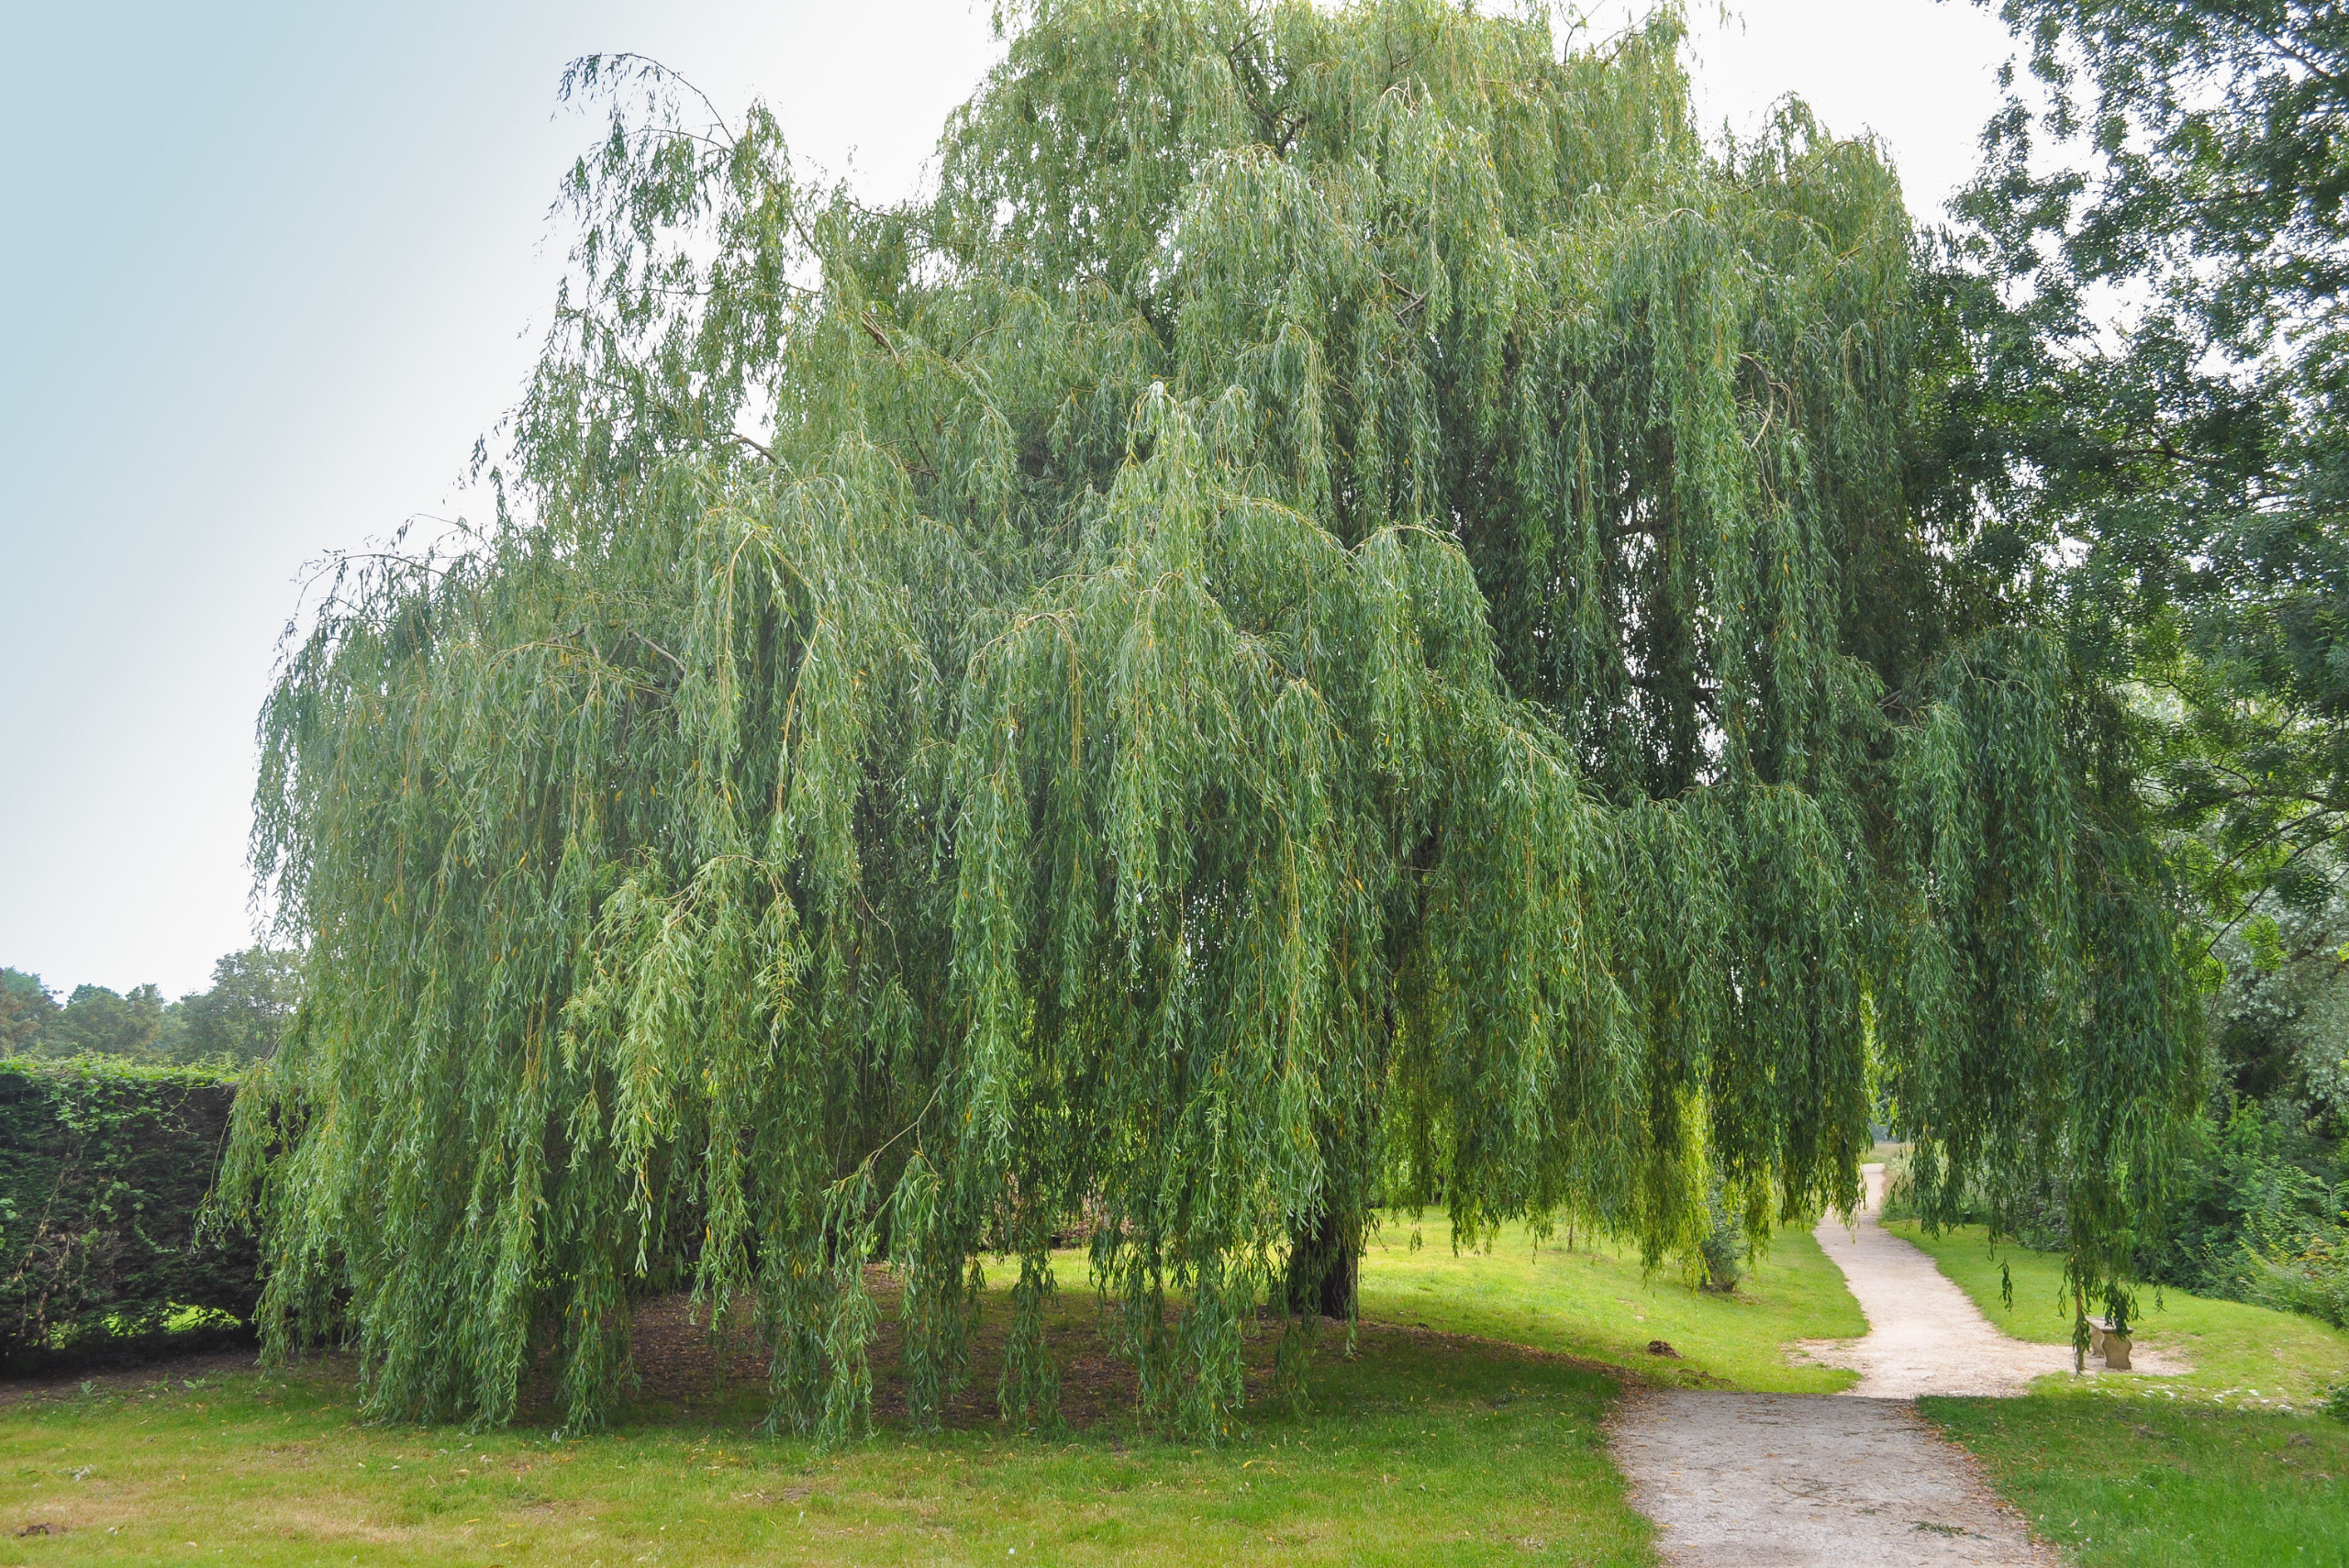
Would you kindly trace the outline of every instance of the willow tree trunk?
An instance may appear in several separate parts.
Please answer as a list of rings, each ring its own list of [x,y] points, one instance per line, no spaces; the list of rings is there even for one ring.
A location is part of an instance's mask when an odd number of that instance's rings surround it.
[[[1362,1226],[1359,1215],[1341,1215],[1323,1209],[1293,1234],[1286,1282],[1290,1311],[1345,1320],[1354,1318],[1358,1303]]]

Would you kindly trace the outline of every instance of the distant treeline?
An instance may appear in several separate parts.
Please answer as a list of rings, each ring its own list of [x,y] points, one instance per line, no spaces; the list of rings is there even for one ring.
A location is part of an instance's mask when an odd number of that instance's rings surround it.
[[[270,1053],[295,997],[299,955],[256,945],[217,960],[211,986],[167,1003],[155,984],[139,984],[122,994],[96,984],[80,984],[63,1000],[36,974],[0,967],[0,1054],[56,1059],[92,1053],[153,1064],[223,1060],[245,1063]]]

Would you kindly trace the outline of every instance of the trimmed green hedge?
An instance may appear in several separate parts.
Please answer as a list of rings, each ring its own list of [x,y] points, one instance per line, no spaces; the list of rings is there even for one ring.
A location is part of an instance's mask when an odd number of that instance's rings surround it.
[[[108,1360],[225,1336],[248,1337],[258,1293],[255,1247],[250,1236],[196,1222],[217,1165],[238,1081],[216,1069],[149,1067],[83,1056],[61,1062],[0,1059],[0,1366],[15,1371],[62,1362]]]

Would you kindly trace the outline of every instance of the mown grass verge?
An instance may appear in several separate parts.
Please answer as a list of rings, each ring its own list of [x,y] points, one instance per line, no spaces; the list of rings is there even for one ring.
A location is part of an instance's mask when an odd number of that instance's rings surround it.
[[[2349,1374],[2349,1335],[2305,1318],[2243,1304],[2148,1290],[2143,1298],[2139,1341],[2179,1355],[2190,1369],[2180,1375],[2043,1379],[2031,1397],[2009,1400],[1928,1398],[1920,1410],[1983,1462],[1994,1485],[2084,1568],[2349,1568],[2349,1426],[2308,1413],[2321,1391]],[[2068,1343],[2072,1311],[2062,1296],[2062,1259],[2007,1243],[1994,1251],[1979,1226],[1927,1237],[1910,1223],[1889,1227],[1924,1249],[2005,1333],[2039,1343]],[[2001,1265],[2012,1277],[2012,1304],[2001,1298]]]
[[[1982,1462],[1995,1485],[2082,1568],[2341,1568],[2349,1565],[2349,1426],[2328,1418],[2193,1402],[2125,1400],[2066,1391],[2016,1399],[1923,1399],[1920,1410]]]
[[[2139,1342],[2179,1353],[2191,1370],[2175,1378],[2099,1378],[2099,1392],[2141,1403],[2203,1400],[2288,1411],[2306,1409],[2334,1384],[2349,1377],[2349,1334],[2310,1318],[2244,1304],[2147,1288],[2142,1295]],[[1981,1227],[1955,1228],[1937,1237],[1925,1235],[1910,1221],[1887,1227],[1932,1254],[1938,1267],[1973,1298],[1995,1325],[2015,1338],[2043,1343],[2069,1343],[2072,1315],[2062,1290],[2063,1259],[2009,1243],[1992,1250]],[[2011,1271],[2012,1304],[2001,1300],[2000,1266]]]
[[[1505,1227],[1486,1250],[1455,1255],[1448,1223],[1431,1216],[1416,1228],[1404,1217],[1389,1217],[1367,1247],[1362,1299],[1364,1316],[1404,1322],[1425,1320],[1462,1331],[1632,1368],[1653,1382],[1770,1392],[1831,1392],[1852,1385],[1859,1374],[1845,1369],[1788,1363],[1786,1349],[1793,1340],[1860,1338],[1868,1327],[1837,1268],[1806,1230],[1783,1231],[1730,1295],[1697,1290],[1674,1268],[1645,1272],[1636,1256],[1613,1248],[1569,1250],[1559,1237],[1539,1244],[1522,1227]],[[1649,1354],[1647,1345],[1660,1339],[1679,1354],[1675,1360]]]

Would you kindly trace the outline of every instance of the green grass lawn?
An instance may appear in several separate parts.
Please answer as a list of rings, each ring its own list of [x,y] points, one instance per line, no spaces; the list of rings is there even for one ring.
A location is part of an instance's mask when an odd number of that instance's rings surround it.
[[[1364,1316],[1405,1323],[1422,1319],[1464,1332],[1631,1367],[1656,1382],[1756,1391],[1832,1392],[1854,1384],[1859,1374],[1844,1369],[1788,1364],[1785,1349],[1793,1340],[1859,1338],[1868,1328],[1839,1270],[1804,1229],[1785,1231],[1729,1296],[1695,1289],[1673,1268],[1645,1274],[1635,1253],[1535,1245],[1521,1227],[1505,1228],[1488,1251],[1454,1255],[1448,1224],[1438,1216],[1424,1220],[1416,1250],[1408,1219],[1390,1216],[1366,1249],[1362,1300]],[[1652,1340],[1662,1340],[1681,1354],[1679,1361],[1651,1356],[1645,1348]]]
[[[1980,1459],[1997,1488],[2084,1568],[2340,1568],[2349,1564],[2349,1425],[2324,1418],[2184,1402],[2121,1400],[2076,1393],[2039,1393],[2022,1399],[1924,1399],[1921,1412]]]
[[[1551,1353],[1464,1337],[1497,1325],[1423,1299],[1401,1325],[1366,1323],[1352,1362],[1335,1333],[1320,1340],[1312,1411],[1298,1418],[1267,1398],[1250,1407],[1244,1439],[1209,1451],[1142,1436],[1120,1408],[1130,1385],[1097,1340],[1080,1260],[1067,1258],[1060,1308],[1072,1407],[1096,1417],[1058,1441],[1014,1437],[986,1418],[1002,1301],[994,1296],[976,1386],[945,1437],[915,1440],[887,1424],[872,1441],[824,1457],[805,1442],[758,1438],[756,1399],[713,1375],[706,1388],[640,1399],[611,1432],[555,1443],[541,1418],[495,1433],[357,1425],[348,1367],[332,1360],[279,1373],[134,1374],[0,1408],[0,1565],[134,1562],[552,1564],[878,1562],[1652,1563],[1651,1527],[1629,1509],[1600,1431],[1617,1389],[1609,1376]],[[1564,1261],[1497,1255],[1459,1264],[1470,1273],[1542,1275]],[[1370,1269],[1384,1302],[1437,1261],[1425,1253]],[[1573,1335],[1515,1334],[1523,1346]],[[1251,1360],[1269,1362],[1269,1334]]]
[[[2180,1377],[2112,1379],[2112,1388],[2139,1402],[2187,1399],[2277,1408],[2305,1409],[2330,1386],[2349,1377],[2349,1334],[2305,1317],[2243,1304],[2147,1289],[2141,1302],[2140,1343],[2180,1353],[2193,1370]],[[2062,1258],[2006,1243],[1993,1254],[1980,1226],[1952,1229],[1936,1238],[1923,1235],[1912,1222],[1887,1227],[1931,1252],[1941,1271],[1970,1295],[1995,1324],[2015,1338],[2046,1343],[2069,1343],[2072,1311],[2062,1296]],[[2013,1306],[2000,1299],[2000,1262],[2011,1269]]]
[[[2297,1564],[2349,1566],[2349,1425],[2307,1413],[2321,1391],[2349,1375],[2349,1335],[2304,1317],[2171,1291],[2145,1294],[2139,1342],[2179,1353],[2192,1368],[2181,1376],[2050,1377],[2024,1399],[1923,1399],[1920,1410],[1983,1462],[1995,1485],[2085,1568],[2260,1568]],[[1993,1253],[1980,1227],[1928,1237],[1906,1222],[1888,1228],[1916,1242],[2010,1336],[2045,1343],[2068,1343],[2072,1316],[2061,1297],[2062,1259],[2009,1244]],[[2000,1300],[2000,1262],[2012,1271],[2013,1306]]]
[[[1865,1326],[1831,1265],[1806,1233],[1785,1236],[1732,1296],[1712,1296],[1616,1251],[1572,1251],[1505,1229],[1490,1249],[1455,1255],[1441,1218],[1419,1227],[1390,1218],[1366,1256],[1359,1355],[1348,1362],[1334,1333],[1319,1344],[1312,1409],[1301,1418],[1260,1396],[1242,1441],[1208,1451],[1144,1436],[1126,1410],[1131,1383],[1099,1341],[1078,1255],[1060,1260],[1069,1289],[1057,1305],[1073,1430],[1060,1442],[1020,1439],[986,1419],[1002,1302],[954,1430],[928,1441],[892,1429],[886,1360],[875,1361],[883,1430],[869,1443],[832,1455],[753,1434],[759,1417],[755,1364],[722,1370],[696,1332],[683,1356],[707,1376],[657,1377],[611,1432],[558,1444],[547,1437],[548,1415],[496,1433],[357,1425],[348,1367],[330,1360],[281,1373],[135,1374],[0,1408],[0,1564],[146,1562],[529,1563],[913,1562],[1652,1562],[1649,1525],[1630,1511],[1600,1437],[1616,1383],[1574,1358],[1616,1363],[1664,1383],[1729,1387],[1832,1390],[1854,1373],[1785,1364],[1787,1340],[1862,1334]],[[1650,1355],[1649,1340],[1668,1340],[1680,1359]]]
[[[1057,1330],[1072,1429],[1057,1440],[1013,1436],[988,1418],[1004,1303],[991,1292],[977,1373],[943,1438],[915,1440],[895,1426],[890,1358],[875,1358],[879,1434],[840,1453],[757,1435],[759,1368],[675,1321],[643,1329],[648,1385],[610,1432],[556,1442],[544,1409],[497,1433],[357,1424],[348,1364],[331,1358],[282,1373],[164,1367],[0,1404],[0,1563],[385,1563],[621,1568],[623,1564],[875,1562],[1653,1563],[1652,1527],[1630,1510],[1602,1439],[1617,1385],[1595,1362],[1680,1385],[1823,1392],[1849,1385],[1852,1373],[1786,1362],[1790,1340],[1857,1337],[1866,1328],[1833,1265],[1804,1232],[1784,1234],[1732,1296],[1715,1296],[1612,1250],[1573,1251],[1506,1229],[1489,1249],[1454,1254],[1444,1223],[1390,1217],[1365,1256],[1360,1353],[1349,1362],[1335,1332],[1319,1340],[1312,1410],[1295,1416],[1267,1396],[1272,1326],[1251,1347],[1254,1398],[1237,1440],[1208,1451],[1143,1435],[1130,1414],[1130,1378],[1100,1340],[1079,1256],[1064,1255]],[[2274,1412],[2349,1371],[2349,1335],[2263,1309],[2170,1295],[2147,1336],[2182,1347],[2199,1369],[2186,1380],[2121,1378],[2014,1401],[1926,1400],[1926,1412],[1980,1457],[1998,1487],[2085,1563],[2341,1563],[2349,1534],[2349,1426]],[[2015,1308],[1998,1302],[1998,1268],[1978,1234],[1919,1240],[2009,1333],[2061,1342],[2056,1260],[2014,1250]]]

